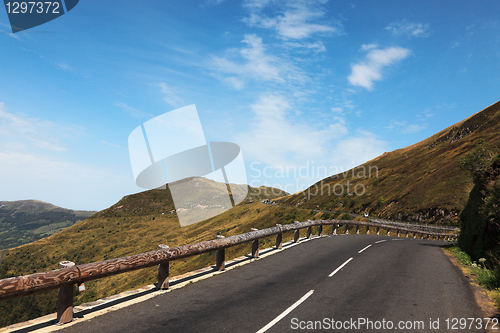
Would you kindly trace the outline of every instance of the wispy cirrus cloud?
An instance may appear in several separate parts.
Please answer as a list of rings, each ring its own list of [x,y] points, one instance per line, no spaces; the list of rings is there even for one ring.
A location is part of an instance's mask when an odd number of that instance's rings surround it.
[[[8,144],[11,148],[15,146],[20,149],[41,149],[45,151],[56,152],[63,152],[67,151],[67,147],[62,142],[58,136],[71,135],[79,135],[83,133],[78,129],[59,125],[49,121],[45,121],[35,118],[30,118],[20,115],[16,115],[7,111],[4,103],[0,103],[0,145]]]
[[[163,97],[164,101],[174,107],[180,107],[184,105],[185,104],[182,98],[180,98],[176,92],[169,86],[164,82],[161,82],[159,85],[161,93],[163,94]]]
[[[122,102],[115,102],[114,105],[120,108],[130,115],[131,116],[137,118],[148,118],[152,117],[152,114],[143,111],[137,110],[137,109]]]
[[[291,99],[279,94],[264,94],[250,107],[253,117],[253,121],[246,130],[235,137],[235,141],[239,143],[247,158],[252,162],[250,177],[250,184],[267,184],[292,192],[304,189],[319,180],[323,178],[351,168],[381,154],[387,150],[387,142],[379,139],[375,134],[365,131],[355,131],[352,135],[342,114],[343,108],[332,108],[332,113],[326,123],[322,121],[312,122],[297,122],[295,118],[297,106]]]
[[[293,120],[294,106],[292,102],[284,96],[275,94],[264,94],[250,107],[254,118],[254,123],[250,126],[248,131],[238,136],[238,140],[247,155],[253,159],[275,166],[299,165],[304,161],[326,155],[332,139],[346,135],[348,131],[342,118],[338,117],[328,125],[313,126],[298,122]]]
[[[243,88],[246,80],[251,79],[279,83],[292,83],[303,82],[308,78],[299,69],[290,62],[284,59],[268,53],[266,47],[263,43],[261,38],[253,34],[248,34],[242,41],[247,46],[239,49],[230,49],[226,57],[211,56],[211,67],[219,73],[231,76],[222,76],[222,80],[239,90]]]
[[[284,42],[284,46],[292,48],[310,50],[316,52],[324,52],[326,51],[326,47],[325,47],[323,42],[319,41],[318,42],[310,43]]]
[[[396,130],[403,134],[412,134],[417,133],[427,128],[427,124],[408,123],[408,122],[404,120],[402,121],[396,121],[394,120],[390,122],[390,124],[385,128],[392,130]]]
[[[401,133],[406,134],[411,134],[419,132],[423,130],[428,127],[426,125],[414,124],[410,124],[401,130]]]
[[[389,31],[393,35],[405,35],[409,37],[420,37],[422,38],[430,36],[430,24],[416,23],[410,22],[406,20],[403,20],[399,22],[393,22],[383,29]]]
[[[79,145],[89,145],[85,140],[77,142],[81,139],[88,139],[89,135],[81,128],[74,126],[70,126],[24,115],[11,113],[0,101],[0,182],[3,196],[5,200],[40,199],[68,208],[89,209],[82,204],[81,192],[90,193],[92,197],[90,201],[97,207],[103,208],[119,199],[112,192],[114,187],[126,186],[128,180],[124,172],[101,166],[106,160],[95,161],[99,154],[92,153],[84,157],[75,155],[75,142]],[[100,141],[104,144],[110,144],[105,141]],[[90,165],[94,162],[96,166]]]
[[[253,26],[275,30],[279,37],[286,39],[303,39],[311,37],[314,35],[318,35],[342,34],[342,26],[340,22],[335,20],[324,20],[324,22],[319,22],[327,15],[323,6],[328,1],[320,0],[303,0],[281,1],[253,0],[247,0],[245,6],[250,10],[250,14],[244,21],[251,26]],[[272,4],[276,4],[277,12],[275,16],[269,16],[263,13],[263,9]]]
[[[351,65],[351,73],[347,78],[349,83],[354,86],[360,86],[372,92],[374,83],[374,82],[382,80],[382,72],[384,68],[390,66],[399,61],[409,56],[411,52],[409,49],[398,47],[392,47],[381,49],[370,47],[369,51],[364,60],[355,64]]]

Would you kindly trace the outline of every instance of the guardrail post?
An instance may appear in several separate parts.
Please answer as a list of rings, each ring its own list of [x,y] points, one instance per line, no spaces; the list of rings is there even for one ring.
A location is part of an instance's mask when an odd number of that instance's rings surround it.
[[[397,237],[400,237],[400,231],[401,230],[397,229]]]
[[[417,233],[415,232],[413,232],[413,238],[416,239],[416,237]]]
[[[221,271],[225,269],[225,250],[224,248],[222,249],[217,250],[216,257],[216,269],[217,271]],[[217,235],[217,239],[220,239],[225,238],[225,237],[221,235]]]
[[[157,289],[164,290],[168,289],[169,287],[169,262],[164,262],[166,263],[160,263],[158,266],[158,280]],[[159,245],[158,246],[158,250],[164,250],[169,249],[169,246],[161,244]]]
[[[276,249],[282,249],[282,233],[280,233],[276,235]],[[279,224],[276,224],[276,227],[280,227],[283,225]]]
[[[300,229],[298,229],[294,231],[294,243],[298,243],[299,241],[300,236],[299,232],[300,234]],[[300,223],[297,221],[293,222],[296,223]]]
[[[337,229],[339,225],[337,224],[332,224],[332,235],[337,235]]]
[[[376,229],[376,235],[379,235],[380,233],[380,227],[377,226]]]
[[[251,247],[252,249],[251,255],[254,259],[255,258],[259,257],[259,239],[255,239],[257,240],[253,240],[252,243]],[[257,231],[259,230],[255,228],[251,228],[251,231]]]
[[[310,239],[312,235],[312,229],[311,227],[307,227],[307,239]]]
[[[370,228],[367,224],[366,229],[366,234],[369,234],[370,233],[369,228]]]
[[[386,230],[387,232],[387,236],[390,236],[390,229],[387,228]]]
[[[58,295],[57,318],[57,322],[60,324],[70,323],[73,319],[73,297],[74,285],[72,284],[70,285],[66,285],[59,288]],[[75,266],[75,263],[70,261],[63,261],[59,263],[59,269],[70,268]]]
[[[318,236],[321,237],[323,233],[323,225],[319,225],[318,228]]]
[[[359,225],[356,225],[356,234],[359,234]]]
[[[408,233],[409,235],[408,231],[405,231],[405,238],[408,238]]]
[[[346,224],[344,226],[345,230],[344,231],[345,234],[349,234],[349,226],[350,225]]]

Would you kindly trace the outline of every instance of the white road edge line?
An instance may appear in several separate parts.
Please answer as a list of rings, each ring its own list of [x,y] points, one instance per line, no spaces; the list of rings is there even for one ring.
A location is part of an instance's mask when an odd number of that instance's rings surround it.
[[[349,259],[340,266],[327,277],[331,277],[335,274],[351,261],[353,259],[352,257]]]
[[[372,246],[371,244],[367,246],[366,247],[359,251],[358,250],[358,254],[361,253],[367,249]]]
[[[380,240],[374,243],[378,244],[377,243],[385,242],[387,240]]]
[[[272,321],[265,326],[256,333],[262,333],[266,331],[273,326],[287,315],[294,309],[304,302],[307,298],[313,294],[314,290],[311,290],[307,293],[301,298],[282,313]]]

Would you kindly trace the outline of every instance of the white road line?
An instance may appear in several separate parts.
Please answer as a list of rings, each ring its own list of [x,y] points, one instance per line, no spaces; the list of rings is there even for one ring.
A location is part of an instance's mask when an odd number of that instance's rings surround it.
[[[331,277],[335,274],[351,261],[353,259],[352,257],[349,259],[340,266],[327,277]]]
[[[372,246],[371,244],[367,246],[366,247],[359,251],[357,252],[360,253],[361,253],[365,250]]]
[[[378,244],[377,243],[385,242],[387,240],[380,240],[374,243]]]
[[[266,331],[273,326],[287,315],[294,309],[304,302],[307,298],[313,294],[314,290],[311,290],[307,293],[301,298],[282,313],[272,321],[265,326],[256,333],[262,333]]]

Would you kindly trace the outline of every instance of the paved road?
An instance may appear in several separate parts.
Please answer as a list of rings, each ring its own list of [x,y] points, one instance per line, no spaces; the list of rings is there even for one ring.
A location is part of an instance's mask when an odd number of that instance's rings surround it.
[[[217,276],[201,281],[120,310],[108,313],[63,329],[62,333],[79,332],[257,332],[308,332],[321,332],[318,322],[322,322],[324,331],[331,331],[327,323],[338,325],[337,321],[344,325],[339,331],[374,331],[380,325],[380,332],[385,332],[390,320],[396,327],[402,320],[404,329],[398,329],[399,332],[428,332],[451,331],[446,329],[446,318],[481,318],[482,314],[475,302],[470,287],[457,268],[450,263],[439,246],[447,243],[443,242],[365,235],[342,235],[322,238],[308,242]],[[357,318],[365,318],[368,322],[361,327]],[[298,330],[312,324],[317,321],[315,328]],[[439,326],[439,330],[430,328],[430,322]],[[422,325],[420,330],[409,329],[415,325]]]

